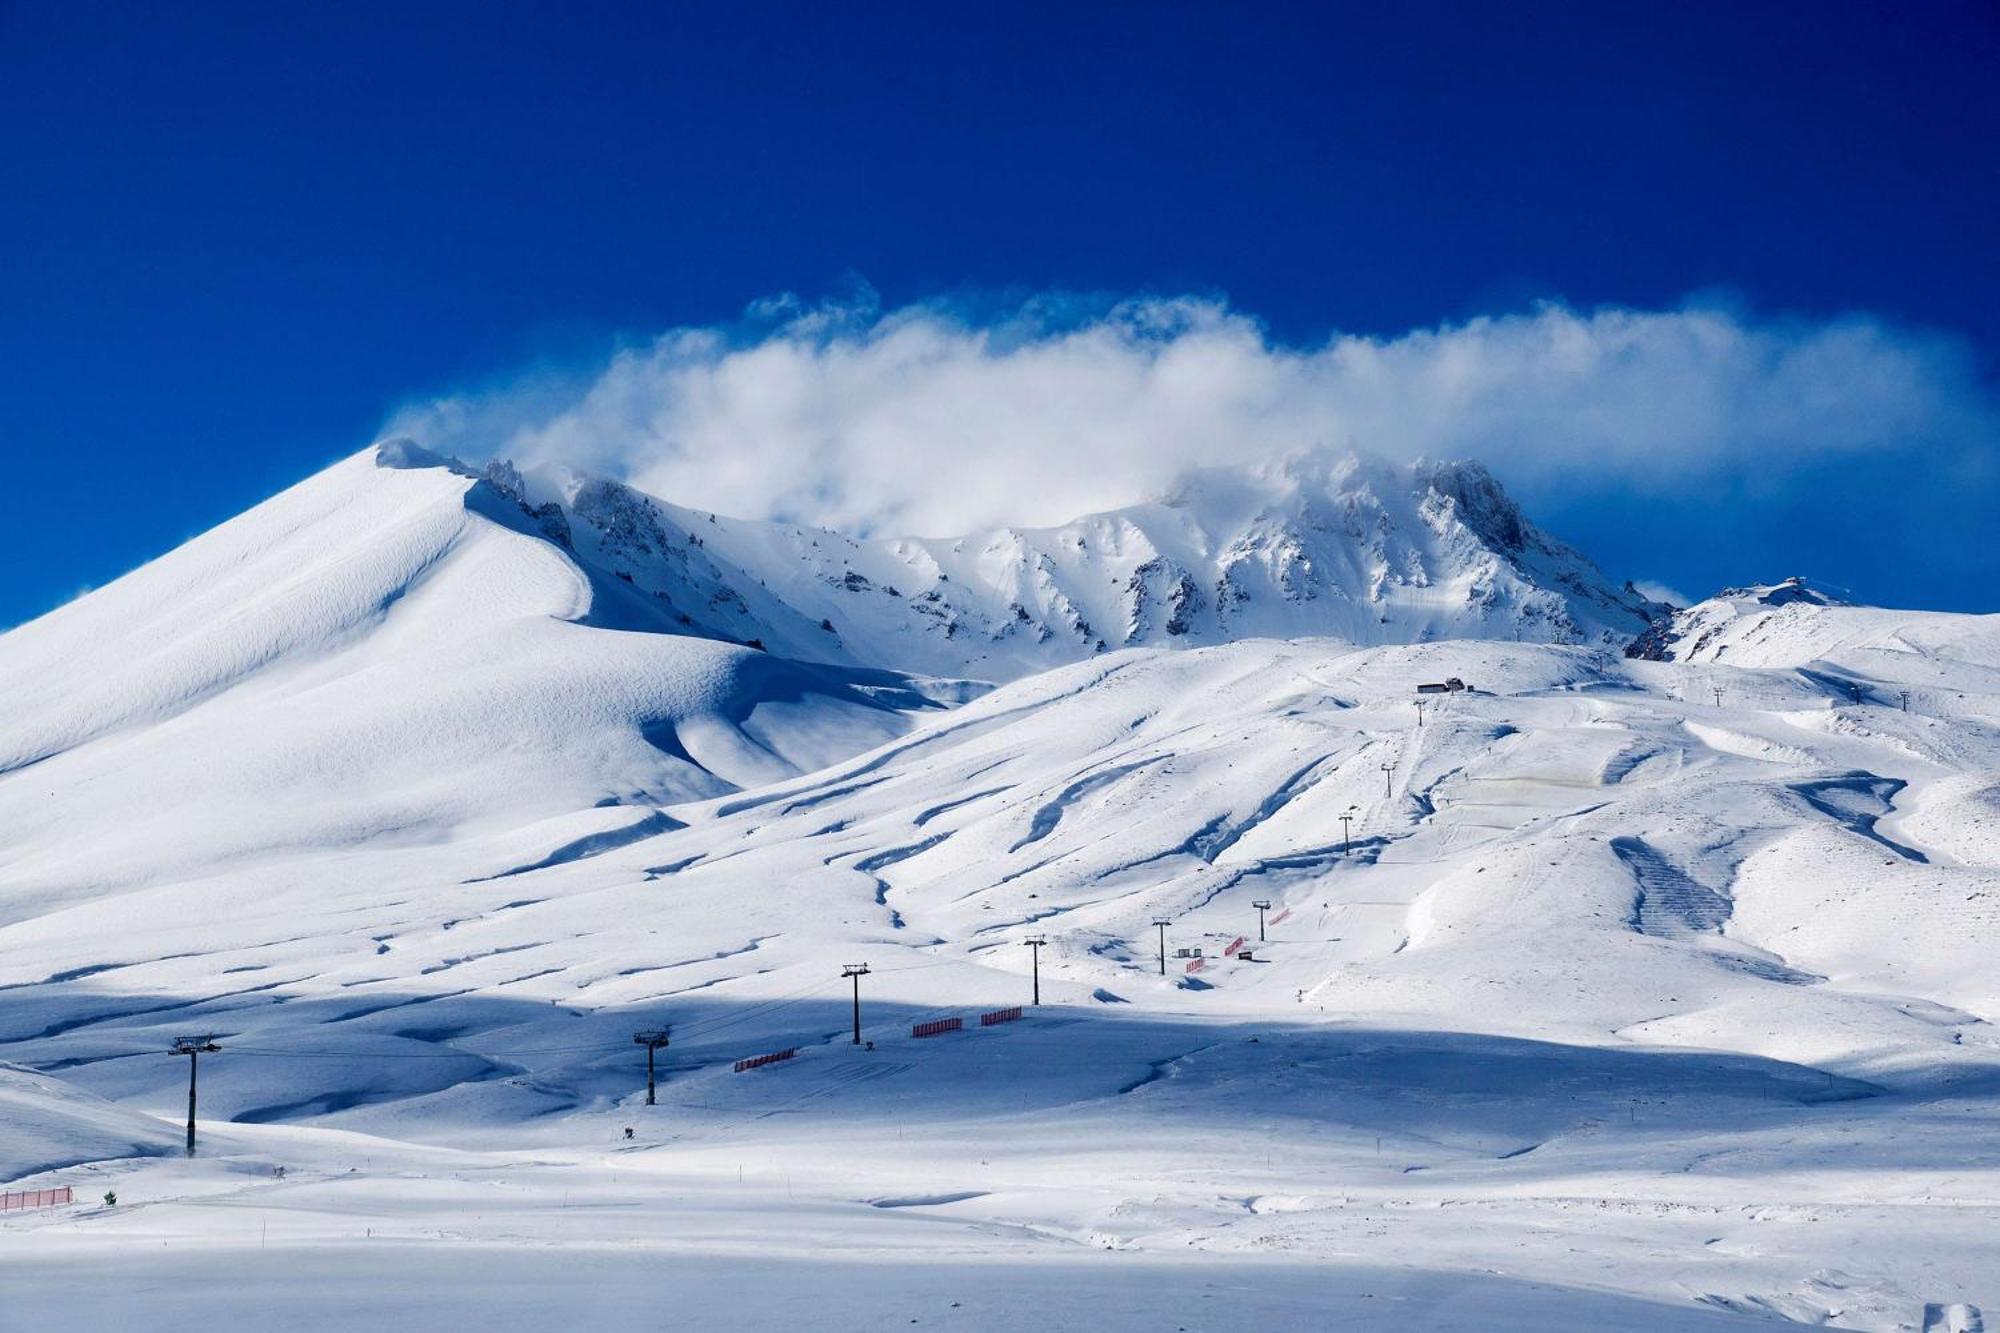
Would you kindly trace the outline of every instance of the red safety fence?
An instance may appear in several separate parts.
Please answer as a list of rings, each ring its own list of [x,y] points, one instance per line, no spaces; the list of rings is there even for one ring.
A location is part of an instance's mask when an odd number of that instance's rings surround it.
[[[793,1059],[797,1053],[796,1047],[785,1050],[739,1060],[734,1063],[734,1072],[742,1072],[778,1062]]]
[[[1291,909],[1285,909],[1269,919],[1269,924],[1275,925],[1281,922],[1291,915]]]
[[[1188,974],[1192,974],[1202,970],[1205,965],[1206,959],[1197,958],[1188,962],[1185,969]]]
[[[1235,938],[1233,942],[1226,946],[1222,951],[1225,956],[1231,956],[1246,943],[1246,938],[1240,936]]]
[[[911,1031],[912,1038],[920,1038],[963,1029],[963,1020],[959,1017],[951,1017],[914,1024]]]
[[[1015,1006],[985,1013],[980,1016],[980,1022],[982,1026],[990,1026],[1022,1019],[1023,1013],[1021,1006]]]
[[[53,1188],[0,1193],[0,1211],[12,1211],[71,1204],[73,1199],[71,1186]]]

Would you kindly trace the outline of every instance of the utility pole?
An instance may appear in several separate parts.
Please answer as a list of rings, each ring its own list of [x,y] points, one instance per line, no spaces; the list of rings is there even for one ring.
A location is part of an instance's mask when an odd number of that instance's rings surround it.
[[[1419,699],[1415,701],[1417,713],[1417,721],[1420,728],[1423,724],[1425,700]]]
[[[1910,693],[1907,689],[1899,691],[1901,707],[1901,711],[1907,713],[1909,710]]]
[[[1354,812],[1358,807],[1351,805],[1346,812],[1342,813],[1339,818],[1343,825],[1342,854],[1346,855],[1350,851],[1351,839],[1351,822],[1354,817]]]
[[[196,1106],[198,1057],[200,1053],[218,1052],[221,1048],[214,1042],[212,1034],[199,1037],[182,1037],[175,1040],[169,1053],[188,1057],[190,1061],[189,1070],[188,1115],[186,1130],[186,1156],[194,1157],[196,1149]]]
[[[1165,960],[1165,929],[1170,924],[1170,920],[1166,918],[1154,918],[1153,923],[1159,930],[1159,971],[1162,976],[1166,975]]]
[[[1269,900],[1254,900],[1252,906],[1258,911],[1259,925],[1259,943],[1265,942],[1265,913],[1272,905]]]
[[[1722,706],[1724,690],[1718,685],[1712,685],[1711,689],[1717,709]]]
[[[870,970],[866,963],[844,965],[841,977],[853,979],[853,1033],[852,1044],[862,1044],[861,1029],[861,1016],[859,992],[859,979],[863,976],[868,975]]]
[[[1385,777],[1385,798],[1393,798],[1392,776],[1395,765],[1388,763],[1384,763],[1379,766]]]
[[[646,1105],[651,1106],[656,1104],[655,1054],[658,1048],[670,1045],[668,1030],[649,1030],[633,1034],[634,1043],[647,1047],[647,1094]]]
[[[1024,942],[1032,950],[1033,1004],[1039,1007],[1039,949],[1047,943],[1046,938],[1040,935],[1035,935],[1027,938]]]

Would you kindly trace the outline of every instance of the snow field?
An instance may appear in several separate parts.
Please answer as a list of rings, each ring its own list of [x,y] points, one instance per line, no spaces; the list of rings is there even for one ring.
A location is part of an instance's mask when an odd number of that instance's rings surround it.
[[[0,644],[0,674],[27,704],[7,721],[0,794],[0,1166],[21,1184],[62,1183],[121,1204],[1,1219],[0,1295],[64,1289],[45,1326],[526,1326],[675,1306],[704,1326],[760,1327],[810,1311],[826,1327],[1047,1326],[1555,1328],[1943,1327],[2000,1304],[2000,1045],[1994,1037],[2000,703],[1986,619],[1744,599],[1691,612],[1710,639],[1689,662],[1632,661],[1599,649],[1457,639],[1371,646],[1307,637],[1109,652],[994,688],[790,661],[740,645],[644,631],[641,595],[516,512],[473,496],[472,477],[395,454],[350,462]],[[1017,1023],[912,1041],[910,1024],[1025,1002],[1032,934],[1042,934],[1042,1006]],[[201,1063],[202,1158],[175,1157],[188,1070],[167,1045],[202,1032],[224,1048]],[[658,1107],[646,1108],[635,1030],[670,1027]],[[863,963],[864,1050],[851,1046],[847,963]],[[796,1046],[798,1058],[738,1075],[736,1059]],[[1413,684],[1452,676],[1474,690],[1417,701]]]

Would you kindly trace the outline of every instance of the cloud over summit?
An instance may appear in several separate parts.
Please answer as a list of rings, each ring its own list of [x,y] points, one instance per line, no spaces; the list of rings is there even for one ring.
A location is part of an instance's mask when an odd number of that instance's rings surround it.
[[[1354,448],[1391,457],[1476,456],[1510,479],[1584,487],[1680,489],[1717,476],[1770,475],[1856,451],[1922,449],[1960,453],[1988,449],[1997,411],[1961,342],[1859,316],[1820,321],[1762,319],[1719,305],[1581,311],[1557,304],[1380,338],[1338,334],[1306,347],[1275,342],[1256,319],[1213,299],[1151,298],[1096,305],[1053,296],[978,315],[942,301],[883,312],[865,302],[808,307],[789,300],[760,303],[741,327],[674,329],[569,383],[536,382],[409,405],[385,427],[447,452],[609,472],[678,502],[744,516],[808,521],[862,533],[947,534],[998,523],[1045,525],[1161,492],[1184,467],[1257,460],[1308,447]]]

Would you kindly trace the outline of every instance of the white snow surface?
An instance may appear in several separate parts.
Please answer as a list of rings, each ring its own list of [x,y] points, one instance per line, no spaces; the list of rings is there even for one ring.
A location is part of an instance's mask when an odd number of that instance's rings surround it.
[[[915,683],[887,674],[793,663],[709,639],[604,627],[590,578],[561,547],[490,518],[482,483],[430,460],[372,451],[349,459],[138,571],[0,639],[0,672],[14,703],[0,720],[0,834],[9,886],[0,921],[102,896],[103,890],[293,849],[328,849],[518,827],[525,816],[567,816],[590,833],[631,824],[631,808],[584,814],[593,804],[653,807],[797,774],[902,732],[911,710],[932,704]]]
[[[0,1175],[7,1180],[41,1175],[81,1163],[144,1157],[180,1148],[180,1137],[157,1118],[107,1101],[57,1079],[10,1065],[0,1065],[0,1138]]]
[[[500,1327],[656,1319],[662,1302],[694,1326],[1975,1329],[2000,1304],[2000,621],[1734,593],[1674,621],[1676,660],[1629,659],[1595,627],[1520,642],[1457,586],[1409,643],[1262,596],[1243,625],[1061,648],[837,619],[842,652],[780,655],[856,596],[935,558],[946,587],[1007,588],[1016,549],[857,543],[822,569],[804,531],[672,518],[678,560],[642,524],[615,529],[738,595],[770,651],[665,631],[689,592],[650,585],[534,482],[479,477],[403,446],[361,455],[0,643],[0,1169],[118,1205],[5,1214],[0,1308],[58,1289],[36,1328]],[[1212,536],[1257,516],[1280,471],[1057,531],[1218,569]],[[176,1036],[213,1034],[201,1063],[202,1156],[171,1156],[186,1103]],[[668,1029],[656,1106],[635,1030]]]

